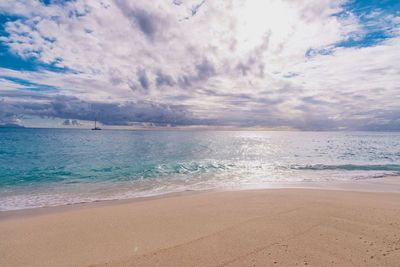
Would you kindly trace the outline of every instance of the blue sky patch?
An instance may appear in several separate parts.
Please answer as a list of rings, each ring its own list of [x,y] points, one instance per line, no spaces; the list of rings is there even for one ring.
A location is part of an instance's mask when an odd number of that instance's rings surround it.
[[[359,39],[355,38],[351,38],[349,39],[336,44],[335,46],[338,47],[359,47],[359,48],[363,47],[367,47],[371,46],[378,45],[390,37],[385,31],[372,31],[374,32],[369,32],[365,34],[362,38]]]
[[[60,4],[58,5],[62,4],[61,5],[68,2],[74,2],[77,0],[38,0],[42,3],[47,6],[47,5],[56,4]]]
[[[392,31],[395,27],[400,26],[390,19],[395,15],[400,14],[400,1],[396,0],[386,0],[380,1],[376,0],[362,1],[358,0],[356,1],[351,1],[343,5],[344,11],[334,15],[339,17],[344,18],[352,14],[356,16],[359,20],[359,22],[362,27],[362,32],[355,36],[334,45],[337,47],[365,47],[378,45],[389,38],[394,37]]]
[[[55,62],[51,64],[47,64],[39,61],[33,57],[23,58],[13,53],[9,50],[9,46],[4,42],[0,40],[0,67],[14,70],[29,71],[40,71],[44,70],[58,72],[64,72],[71,71],[66,68],[60,68],[55,65],[61,61]],[[23,19],[22,17],[14,16],[7,16],[0,13],[0,36],[5,37],[9,36],[5,29],[5,23],[15,21],[19,19]],[[45,39],[50,42],[54,42],[56,40]]]
[[[377,10],[384,11],[382,12],[389,14],[387,13],[395,14],[400,11],[400,1],[396,0],[352,0],[354,1],[350,1],[343,6],[346,10],[351,12],[359,16],[372,11],[379,11]]]
[[[57,87],[48,85],[35,83],[22,79],[13,77],[5,76],[0,76],[0,79],[4,79],[20,85],[24,87],[18,88],[20,89],[34,91],[58,91],[58,89]]]
[[[56,66],[57,62],[51,64],[47,64],[39,61],[32,57],[28,58],[23,58],[9,51],[9,48],[0,41],[0,68],[5,68],[14,70],[25,71],[41,71],[64,72],[74,72],[67,68],[63,67],[63,68]]]

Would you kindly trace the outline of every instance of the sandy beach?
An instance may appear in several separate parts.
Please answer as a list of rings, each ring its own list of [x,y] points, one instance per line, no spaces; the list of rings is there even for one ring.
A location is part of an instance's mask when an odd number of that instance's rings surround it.
[[[400,195],[396,193],[380,193],[306,189],[270,189],[228,192],[211,192],[141,201],[105,202],[98,204],[39,209],[16,213],[2,212],[0,222],[0,266],[278,266],[308,265],[313,266],[397,266],[400,261]]]

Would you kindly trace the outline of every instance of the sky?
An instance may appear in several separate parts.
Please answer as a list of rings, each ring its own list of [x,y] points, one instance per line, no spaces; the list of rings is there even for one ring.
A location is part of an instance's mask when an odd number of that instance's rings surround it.
[[[237,129],[356,130],[399,131],[400,124],[400,1],[396,0],[262,0],[135,0],[78,0],[74,1],[48,0],[0,0],[0,125],[22,125],[28,127],[89,127],[95,118],[103,127],[190,129],[194,128]]]

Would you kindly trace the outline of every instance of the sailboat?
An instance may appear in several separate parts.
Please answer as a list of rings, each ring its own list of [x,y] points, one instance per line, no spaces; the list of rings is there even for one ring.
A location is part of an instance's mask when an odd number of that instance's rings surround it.
[[[96,122],[96,118],[95,121],[95,127],[90,130],[101,130],[101,128],[97,127]]]

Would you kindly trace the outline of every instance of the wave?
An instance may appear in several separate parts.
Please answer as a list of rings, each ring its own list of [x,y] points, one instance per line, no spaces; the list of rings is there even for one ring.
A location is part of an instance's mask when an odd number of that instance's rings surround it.
[[[316,165],[296,166],[291,166],[291,169],[300,170],[346,170],[350,171],[354,170],[365,171],[399,171],[400,173],[400,165],[396,164],[371,165],[364,165],[348,164],[338,165],[334,165],[314,164]]]

